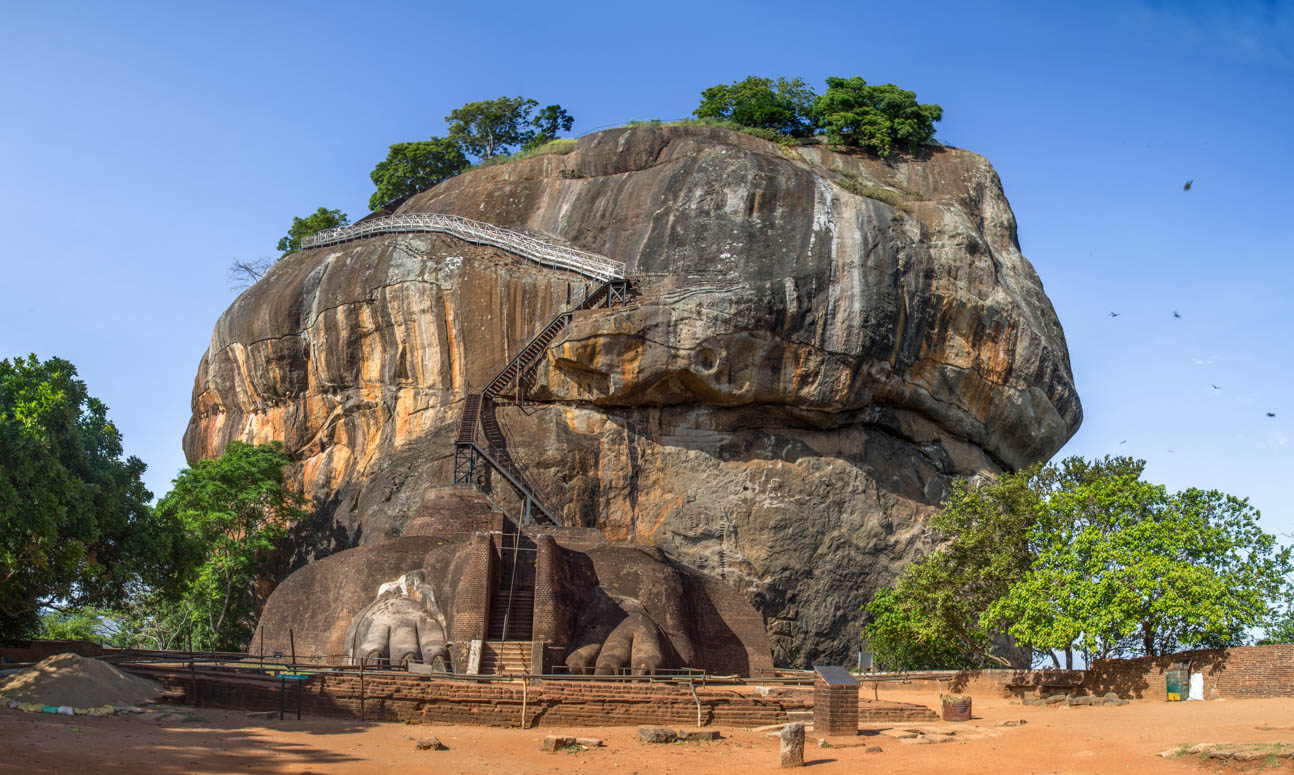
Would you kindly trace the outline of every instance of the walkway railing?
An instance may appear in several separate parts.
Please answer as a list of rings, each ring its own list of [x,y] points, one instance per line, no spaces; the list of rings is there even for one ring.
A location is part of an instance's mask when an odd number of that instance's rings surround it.
[[[321,231],[302,240],[302,248],[312,248],[348,242],[379,234],[427,232],[448,234],[471,242],[498,247],[544,265],[570,270],[601,281],[624,279],[627,265],[603,256],[553,244],[492,225],[453,215],[428,213],[424,214],[401,214],[372,218],[348,227],[340,227]]]

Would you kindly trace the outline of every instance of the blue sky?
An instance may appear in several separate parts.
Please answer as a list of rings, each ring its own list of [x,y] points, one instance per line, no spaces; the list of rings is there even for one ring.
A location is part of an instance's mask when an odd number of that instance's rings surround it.
[[[230,260],[270,255],[291,219],[324,204],[361,217],[372,189],[368,173],[390,144],[444,133],[444,115],[467,101],[519,94],[568,107],[578,134],[635,119],[686,117],[704,87],[753,75],[803,77],[819,89],[830,74],[896,83],[945,108],[939,139],[984,154],[997,167],[1018,219],[1022,248],[1039,272],[1065,329],[1087,419],[1061,455],[1129,454],[1148,460],[1147,477],[1173,488],[1214,487],[1252,498],[1270,531],[1294,534],[1294,508],[1285,488],[1294,477],[1294,358],[1291,354],[1294,242],[1294,2],[1172,3],[899,3],[819,2],[807,13],[788,3],[745,2],[508,4],[420,3],[7,3],[0,35],[0,358],[34,353],[70,359],[123,432],[128,451],[149,463],[148,484],[160,495],[184,462],[180,448],[196,368],[217,317],[234,298],[224,279]]]

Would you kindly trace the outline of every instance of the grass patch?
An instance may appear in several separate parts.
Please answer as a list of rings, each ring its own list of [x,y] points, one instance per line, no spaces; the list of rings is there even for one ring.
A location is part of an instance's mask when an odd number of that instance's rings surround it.
[[[467,168],[465,172],[540,156],[557,154],[562,155],[572,152],[576,145],[576,140],[568,138],[557,138],[535,148],[527,150],[522,150],[510,155],[499,155],[479,162]]]
[[[836,182],[847,191],[854,194],[882,202],[897,210],[910,214],[913,210],[912,202],[898,192],[892,189],[869,185],[851,173],[836,169],[832,171],[836,173]]]

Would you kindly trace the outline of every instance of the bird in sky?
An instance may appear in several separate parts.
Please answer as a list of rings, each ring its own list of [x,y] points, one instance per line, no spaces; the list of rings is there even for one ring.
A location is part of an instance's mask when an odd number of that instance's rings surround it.
[[[1216,390],[1220,390],[1221,388],[1215,384],[1212,384],[1212,388]]]
[[[1182,317],[1180,313],[1174,309],[1173,313],[1173,317],[1179,319]]]
[[[1127,442],[1126,438],[1125,440],[1119,442],[1120,445],[1128,443]]]
[[[1111,318],[1118,317],[1119,313],[1112,311],[1108,313]]]
[[[1267,412],[1266,415],[1267,417],[1272,418],[1276,417],[1276,414],[1272,412]]]
[[[1193,179],[1190,179],[1185,182],[1183,189],[1185,191],[1190,191],[1192,187],[1193,183]]]

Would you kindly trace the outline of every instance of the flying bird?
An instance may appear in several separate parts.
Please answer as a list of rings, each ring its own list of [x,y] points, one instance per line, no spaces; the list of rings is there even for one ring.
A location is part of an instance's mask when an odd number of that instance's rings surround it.
[[[1191,179],[1186,181],[1183,187],[1183,191],[1190,191],[1192,187],[1193,183],[1193,179]]]
[[[1119,442],[1120,445],[1128,443],[1127,442],[1127,440],[1122,440],[1124,441]]]
[[[1272,412],[1267,412],[1266,415],[1267,417],[1272,418],[1276,417],[1276,414]]]
[[[1118,317],[1119,313],[1112,311],[1108,313],[1111,318]]]
[[[1212,388],[1216,390],[1220,390],[1221,388],[1215,384],[1212,384]]]
[[[1180,313],[1174,309],[1173,313],[1173,317],[1179,319],[1182,317]]]

